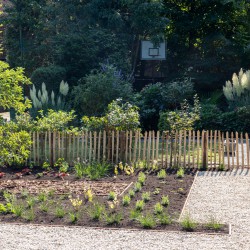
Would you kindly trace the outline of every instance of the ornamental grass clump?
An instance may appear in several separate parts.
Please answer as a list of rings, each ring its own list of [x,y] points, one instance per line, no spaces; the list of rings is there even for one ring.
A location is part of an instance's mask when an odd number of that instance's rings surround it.
[[[160,204],[159,202],[155,204],[154,209],[154,214],[162,214],[163,212],[163,205],[162,207],[161,202]]]
[[[217,221],[214,217],[211,217],[208,223],[205,224],[206,228],[208,228],[208,229],[217,231],[221,229],[223,225]]]
[[[122,219],[123,219],[123,215],[120,213],[109,213],[111,214],[106,214],[105,218],[107,225],[119,225]]]
[[[116,192],[112,191],[110,191],[108,196],[108,200],[113,201],[117,199],[117,195]]]
[[[65,210],[61,207],[57,207],[55,213],[56,217],[61,218],[63,218],[65,215]]]
[[[142,211],[145,205],[144,201],[142,200],[138,200],[136,203],[135,207],[137,211]]]
[[[142,172],[140,172],[138,176],[138,182],[142,185],[144,185],[146,180],[146,175]]]
[[[128,193],[131,199],[132,198],[135,196],[135,192],[132,188],[131,191],[130,189]]]
[[[141,211],[135,210],[137,209],[132,209],[130,212],[130,219],[133,221],[138,219],[141,214]]]
[[[161,169],[157,174],[157,178],[160,179],[165,179],[167,175],[166,171],[164,170],[166,169]]]
[[[151,193],[149,192],[145,192],[141,194],[143,195],[141,196],[143,201],[146,202],[150,201],[151,197]]]
[[[125,195],[123,198],[122,202],[123,206],[128,206],[130,204],[131,200],[130,196],[129,195]]]
[[[98,203],[94,203],[93,206],[90,207],[87,211],[88,214],[93,221],[99,221],[104,213],[105,213],[105,207],[102,205]]]
[[[161,201],[161,205],[165,207],[169,206],[169,202],[170,204],[168,195],[166,196],[162,196]]]
[[[137,192],[141,191],[142,187],[141,183],[140,182],[136,182],[134,186],[134,191]]]
[[[139,221],[143,228],[148,229],[150,229],[156,226],[156,222],[154,217],[150,214],[146,214],[144,217],[143,215],[139,217]]]
[[[168,214],[162,214],[164,213],[157,215],[158,220],[161,225],[170,225],[172,223],[171,218]]]
[[[197,227],[197,223],[193,220],[189,214],[187,214],[180,223],[182,227],[183,230],[188,231],[195,231],[193,230]]]
[[[184,169],[182,168],[183,167],[179,168],[176,175],[177,175],[177,178],[183,178],[184,177],[184,173],[185,173]]]

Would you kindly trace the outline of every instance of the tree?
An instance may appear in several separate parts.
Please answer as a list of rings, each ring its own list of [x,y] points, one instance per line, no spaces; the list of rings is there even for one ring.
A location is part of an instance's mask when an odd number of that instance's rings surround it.
[[[29,100],[24,98],[22,85],[26,85],[30,83],[29,79],[24,75],[24,69],[19,67],[15,69],[11,69],[7,63],[3,62],[0,61],[0,106],[6,109],[13,108],[17,111],[19,112],[23,112],[23,111],[31,106]]]

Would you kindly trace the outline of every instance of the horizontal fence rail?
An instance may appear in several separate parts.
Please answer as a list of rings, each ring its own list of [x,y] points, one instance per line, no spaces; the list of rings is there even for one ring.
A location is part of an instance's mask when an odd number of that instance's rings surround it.
[[[32,138],[32,143],[30,156],[27,163],[37,166],[41,166],[46,161],[53,165],[58,158],[64,158],[71,166],[76,162],[108,161],[114,163],[122,162],[138,164],[157,165],[165,167],[197,167],[220,168],[230,169],[236,167],[249,167],[250,163],[249,154],[249,141],[248,134],[239,133],[237,132],[233,133],[217,131],[193,131],[190,130],[186,131],[162,132],[148,131],[143,134],[139,131],[101,131],[99,132],[87,131],[77,134],[62,132],[34,132],[31,134]]]

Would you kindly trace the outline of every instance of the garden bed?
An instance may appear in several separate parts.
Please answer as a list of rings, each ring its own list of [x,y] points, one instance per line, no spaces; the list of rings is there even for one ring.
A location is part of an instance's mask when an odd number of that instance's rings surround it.
[[[59,178],[55,172],[47,172],[38,178],[37,173],[40,170],[31,170],[21,176],[7,169],[1,169],[4,175],[0,180],[0,203],[4,205],[5,212],[0,213],[0,222],[31,223],[49,225],[71,225],[95,227],[138,228],[136,229],[149,228],[159,230],[183,230],[183,227],[177,222],[194,179],[195,171],[191,170],[185,173],[184,178],[177,178],[175,170],[168,170],[167,175],[163,178],[159,178],[156,172],[146,173],[144,183],[141,179],[141,187],[137,185],[140,178],[142,171],[137,171],[132,175],[119,174],[115,176],[106,177],[96,181],[91,181],[87,179],[78,179],[71,173]],[[228,227],[223,225],[217,229],[208,229],[206,225],[197,224],[192,228],[186,229],[190,231],[228,233]],[[165,204],[163,200],[165,196]],[[144,198],[145,202],[141,202]]]

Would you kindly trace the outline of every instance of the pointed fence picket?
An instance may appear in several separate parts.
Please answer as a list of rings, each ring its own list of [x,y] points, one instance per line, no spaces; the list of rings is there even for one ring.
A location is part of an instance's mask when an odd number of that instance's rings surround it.
[[[216,168],[224,166],[225,169],[230,169],[236,167],[250,167],[249,142],[249,137],[247,133],[230,132],[212,131],[192,131],[166,131],[162,132],[148,131],[143,134],[139,131],[85,131],[77,134],[67,132],[47,131],[42,133],[38,132],[31,133],[31,137],[32,141],[30,157],[26,160],[27,165],[32,163],[37,166],[42,166],[43,162],[47,161],[53,166],[58,158],[63,158],[71,165],[78,161],[85,162],[98,161],[96,162],[108,161],[115,164],[120,161],[128,163],[138,164],[138,163],[159,165],[165,167],[175,167],[192,168],[197,167]]]

